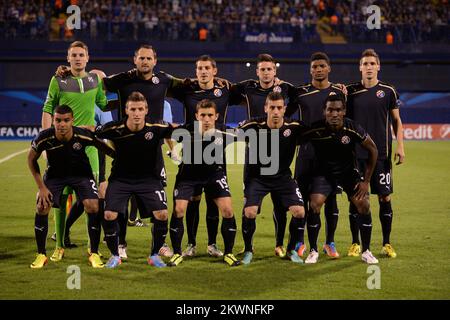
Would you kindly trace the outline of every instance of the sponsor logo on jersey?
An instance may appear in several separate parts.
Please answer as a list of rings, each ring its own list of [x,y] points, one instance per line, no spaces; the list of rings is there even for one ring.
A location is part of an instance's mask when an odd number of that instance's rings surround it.
[[[350,137],[345,135],[341,138],[342,145],[343,144],[349,144],[350,142]]]
[[[280,86],[276,86],[273,88],[273,92],[275,92],[280,93],[282,90]]]
[[[146,140],[151,140],[153,137],[153,133],[151,132],[147,132],[144,137],[145,137]]]
[[[61,78],[60,82],[66,84],[67,84],[67,80],[62,80]]]
[[[220,89],[216,89],[214,90],[214,94],[217,98],[218,97],[222,96],[222,90]]]
[[[385,92],[383,90],[379,90],[376,92],[376,96],[379,98],[381,98],[385,97]]]
[[[83,147],[82,146],[80,143],[77,142],[73,144],[73,149],[78,151],[79,150]]]
[[[285,137],[289,137],[291,134],[291,130],[290,129],[286,129],[283,133],[284,138]]]
[[[158,77],[154,76],[151,80],[153,84],[159,84],[160,81]]]

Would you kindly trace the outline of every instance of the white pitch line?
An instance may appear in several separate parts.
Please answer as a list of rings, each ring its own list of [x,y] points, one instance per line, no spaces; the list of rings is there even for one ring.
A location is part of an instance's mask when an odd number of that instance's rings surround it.
[[[28,148],[23,150],[22,150],[9,155],[8,156],[1,159],[0,160],[0,164],[9,160],[16,156],[26,152],[30,149]]]

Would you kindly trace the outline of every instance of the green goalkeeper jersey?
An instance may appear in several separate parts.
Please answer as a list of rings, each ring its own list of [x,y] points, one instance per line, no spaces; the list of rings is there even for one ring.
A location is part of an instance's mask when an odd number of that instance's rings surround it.
[[[89,73],[84,77],[65,77],[53,76],[50,83],[47,97],[42,111],[53,115],[54,108],[59,105],[68,105],[73,111],[75,126],[95,126],[95,104],[103,110],[107,104],[107,99],[103,87],[102,80],[94,73]]]

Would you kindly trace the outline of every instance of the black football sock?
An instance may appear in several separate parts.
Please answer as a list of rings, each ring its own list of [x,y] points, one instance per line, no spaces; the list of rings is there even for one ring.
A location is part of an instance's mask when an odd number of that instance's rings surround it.
[[[118,236],[118,219],[112,220],[108,220],[104,219],[103,222],[103,227],[105,235],[105,239],[108,247],[112,255],[117,256],[119,256],[118,251],[118,243],[119,245]],[[120,212],[119,215],[121,215]]]
[[[253,236],[256,230],[256,218],[252,219],[248,218],[245,216],[243,216],[242,221],[242,230],[245,247],[244,251],[253,251],[252,240],[253,240]]]
[[[287,221],[287,215],[286,211],[287,211],[283,206],[283,205],[279,198],[271,194],[271,198],[274,206],[273,211],[273,217],[275,229],[276,245],[276,247],[281,246],[283,246],[285,232]]]
[[[200,200],[197,200],[193,201],[189,201],[186,212],[186,226],[188,238],[188,243],[194,245],[195,247],[196,243],[196,236],[198,228],[199,222],[199,212]]]
[[[71,207],[69,215],[66,220],[65,234],[65,238],[69,236],[70,229],[77,219],[82,215],[84,211],[84,207],[82,202],[78,200],[77,200],[75,204]]]
[[[227,254],[232,253],[232,250],[234,246],[236,231],[236,222],[234,216],[230,218],[223,218],[222,220],[221,231],[224,241],[224,254]]]
[[[365,250],[370,250],[370,246],[372,227],[372,220],[370,212],[370,210],[368,214],[358,214],[357,218],[360,232],[361,233],[362,251],[363,252],[367,251]]]
[[[40,215],[36,213],[35,218],[35,237],[37,246],[37,250],[39,254],[46,254],[46,241],[48,230],[48,215]]]
[[[151,255],[156,255],[158,254],[160,249],[163,245],[165,243],[165,239],[168,231],[168,222],[166,219],[165,221],[159,220],[155,218],[153,221],[152,234],[152,242]]]
[[[321,226],[320,212],[319,214],[314,213],[310,208],[310,211],[307,216],[307,222],[308,238],[310,246],[310,249],[313,249],[318,252],[317,244],[317,240]]]
[[[219,210],[214,200],[209,197],[206,197],[207,210],[206,213],[206,223],[208,235],[208,245],[216,244],[218,230],[219,222]]]
[[[101,217],[99,213],[99,212],[96,213],[88,214],[88,231],[91,253],[98,253],[98,249],[100,240],[101,232]]]
[[[128,220],[133,221],[135,221],[137,218],[137,212],[138,210],[137,201],[135,197],[136,196],[131,196],[130,199],[130,204],[129,215]]]
[[[325,210],[326,226],[326,243],[329,244],[334,241],[334,237],[337,226],[339,215],[339,208],[338,210],[336,195],[330,195],[327,199],[325,203]]]
[[[273,217],[275,228],[276,243],[276,247],[281,246],[283,246],[285,232],[287,221],[287,214],[285,210],[280,208],[274,207],[273,213]]]
[[[127,227],[128,219],[128,208],[127,208],[125,213],[119,213],[118,216],[117,220],[118,222],[118,238],[119,244],[125,246],[127,245],[126,240]]]
[[[178,218],[174,215],[172,215],[172,217],[170,221],[170,236],[173,248],[174,253],[177,254],[182,254],[181,246],[183,237],[184,231],[183,217],[179,218]]]
[[[303,218],[297,218],[292,216],[289,226],[289,230],[290,234],[289,241],[287,248],[287,251],[295,250],[295,247],[298,242],[303,242],[301,241],[304,237],[304,231],[305,219]]]
[[[360,244],[359,235],[359,227],[357,218],[358,214],[358,213],[357,209],[353,203],[350,203],[349,212],[349,216],[350,228],[352,236],[352,243]]]
[[[379,216],[382,228],[383,240],[383,246],[390,243],[390,237],[392,225],[393,215],[391,203],[391,201],[385,202],[381,202],[380,200],[379,204],[380,208],[379,212]]]

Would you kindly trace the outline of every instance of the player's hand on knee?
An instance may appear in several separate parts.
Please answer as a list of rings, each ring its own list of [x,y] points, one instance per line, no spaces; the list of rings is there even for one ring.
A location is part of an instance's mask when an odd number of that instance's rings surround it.
[[[369,187],[369,186],[368,182],[362,181],[364,182],[359,182],[355,187],[356,192],[354,196],[356,200],[360,201],[365,199],[368,193]]]
[[[44,188],[39,189],[37,196],[37,207],[43,209],[41,210],[45,211],[51,207],[53,202],[53,196],[46,186],[42,187]]]

